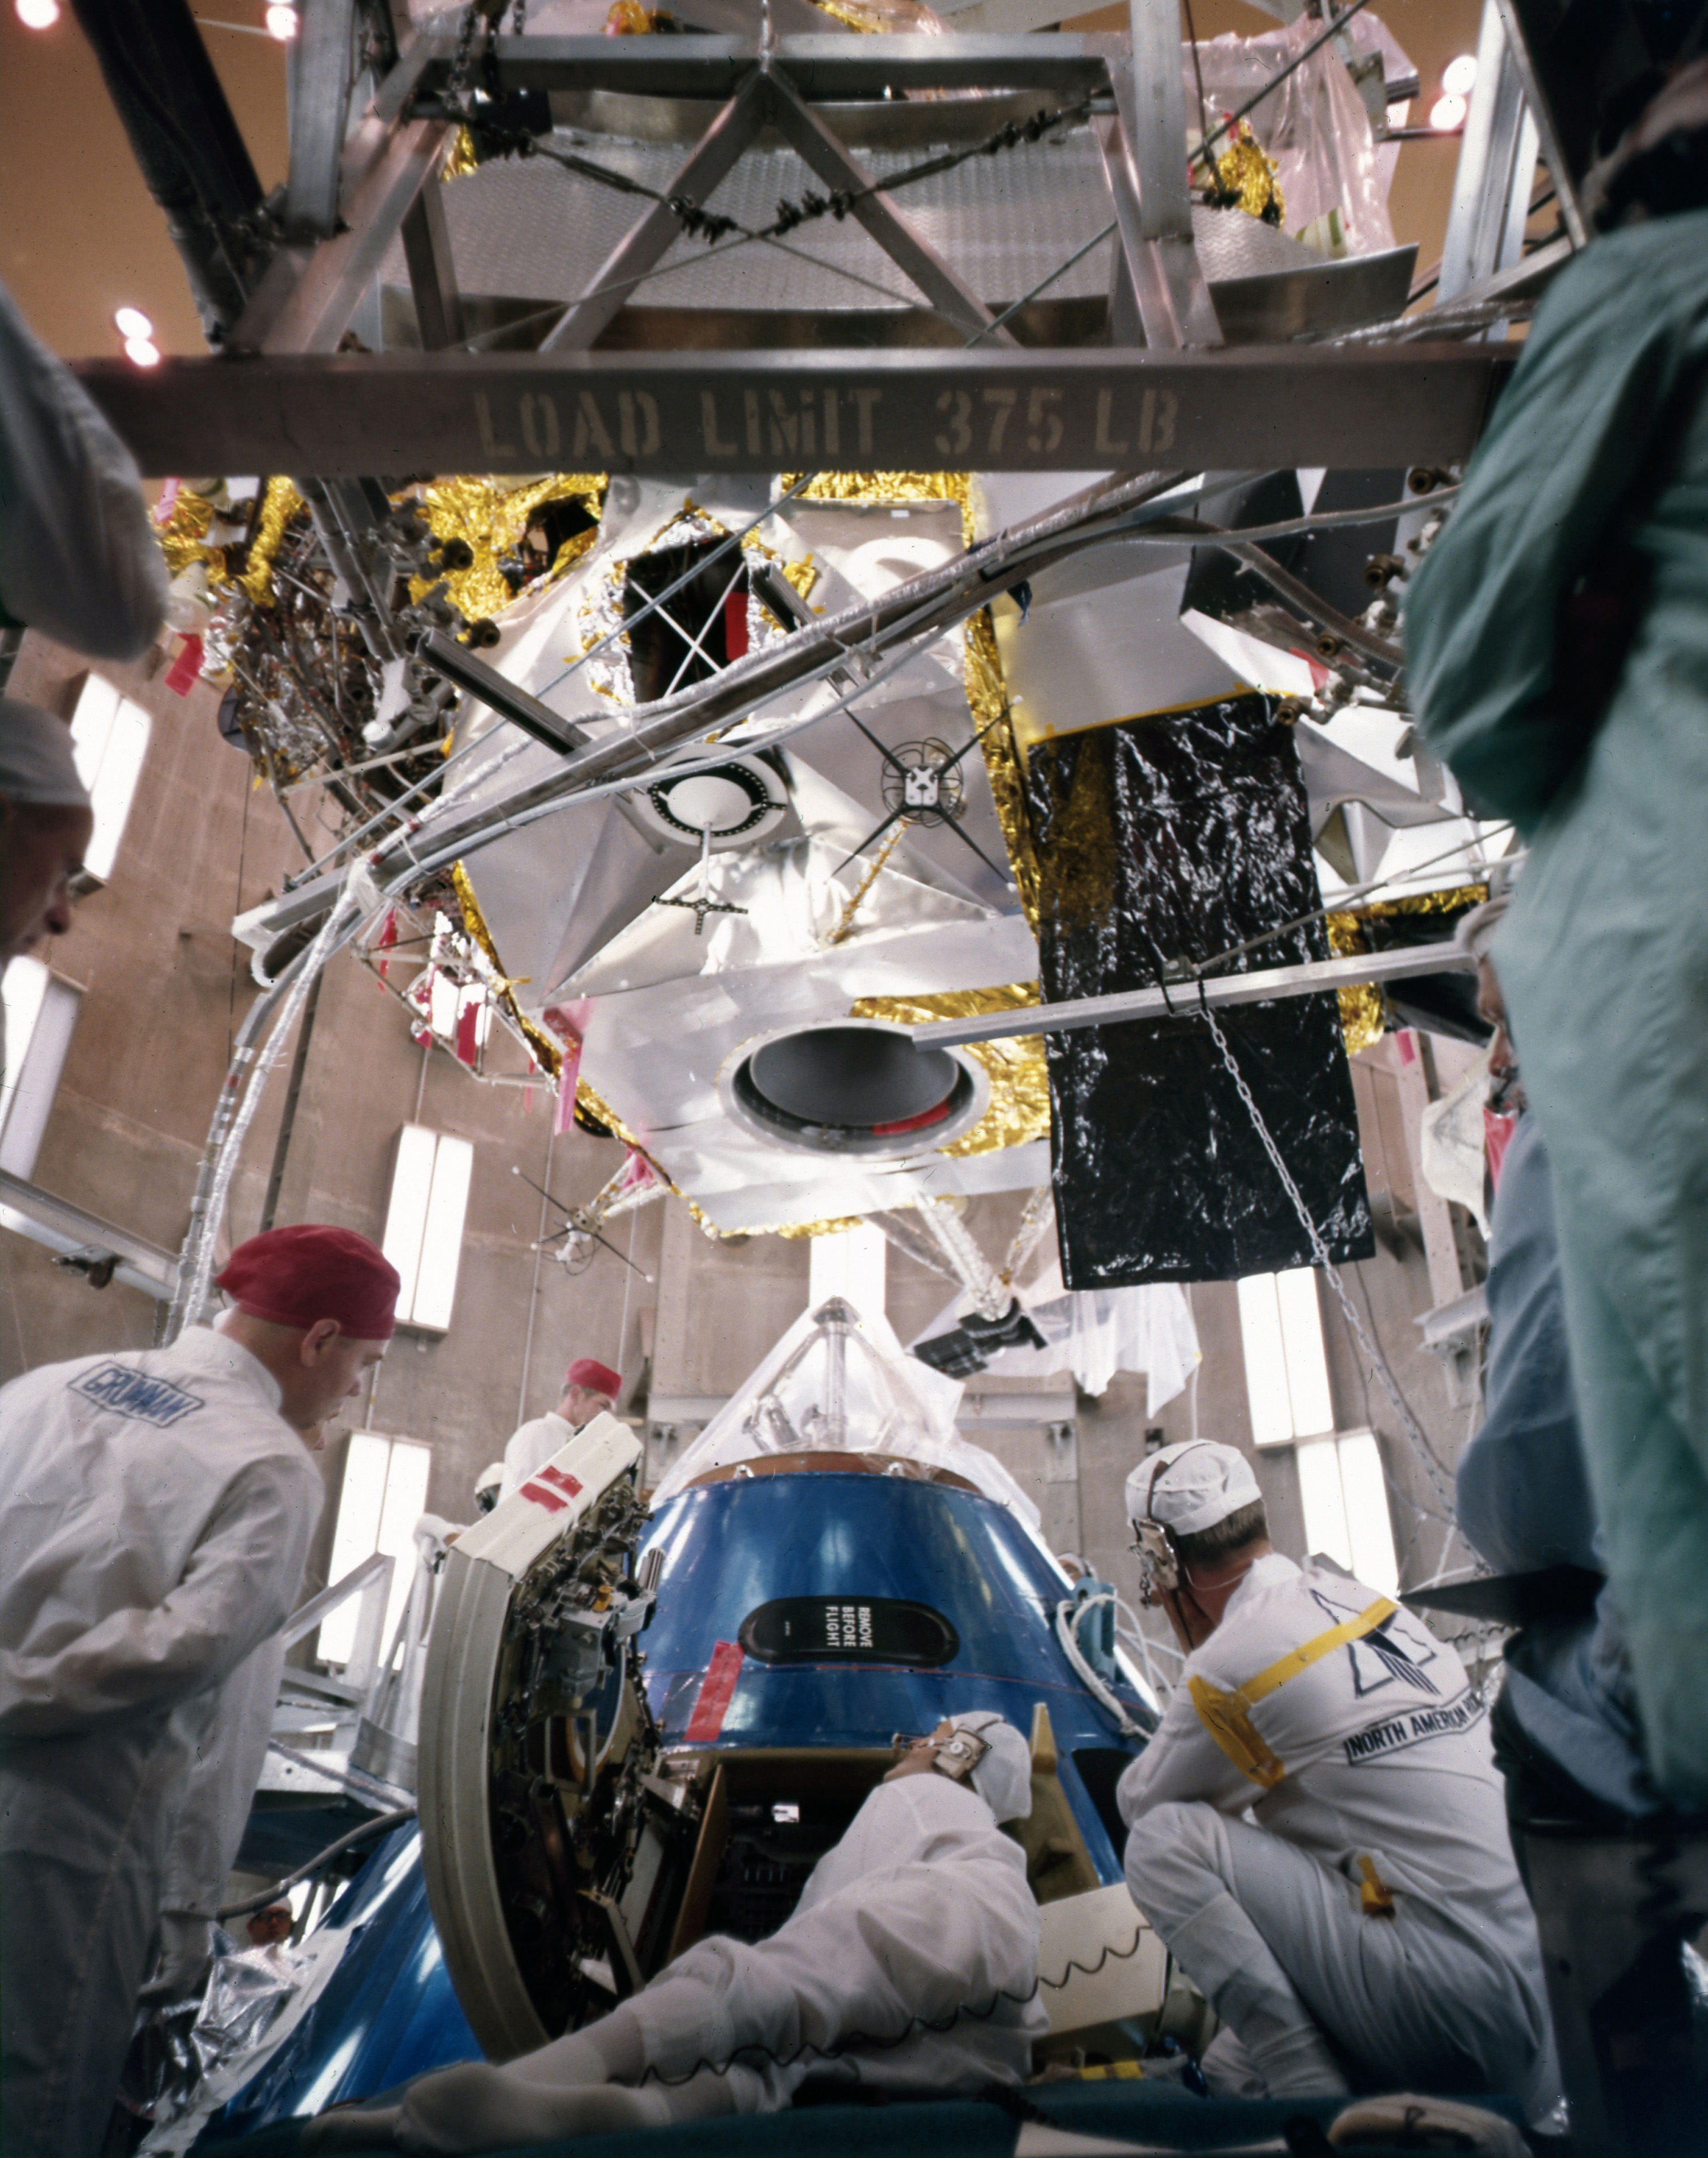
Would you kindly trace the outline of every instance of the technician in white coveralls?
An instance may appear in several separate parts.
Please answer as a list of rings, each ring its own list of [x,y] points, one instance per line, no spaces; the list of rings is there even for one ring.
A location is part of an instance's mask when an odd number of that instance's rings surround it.
[[[1030,1812],[1030,1757],[1022,1735],[993,1713],[976,1711],[947,1720],[909,1748],[810,1876],[794,1913],[773,1936],[754,1945],[715,1936],[697,1943],[607,2017],[500,2068],[470,2063],[421,2078],[395,2109],[323,2114],[307,2133],[304,2150],[318,2154],[378,2147],[436,2154],[471,2153],[725,2114],[778,2110],[813,2073],[908,2095],[971,2093],[994,2081],[1019,2084],[1029,2073],[1032,2044],[1049,2026],[1036,1993],[1040,1920],[1020,1847],[998,1825]]]
[[[8,2158],[91,2158],[102,2144],[151,1949],[170,1904],[185,1927],[205,1918],[234,1860],[263,1757],[282,1651],[276,1635],[296,1603],[323,1485],[304,1442],[384,1355],[399,1278],[373,1245],[347,1230],[308,1226],[271,1231],[237,1247],[219,1281],[237,1306],[165,1347],[45,1366],[0,1390],[0,2148]]]
[[[619,1373],[594,1358],[576,1358],[567,1368],[562,1395],[554,1409],[519,1426],[505,1446],[500,1499],[507,1499],[561,1449],[596,1414],[613,1410],[622,1385]]]
[[[1514,2093],[1534,2123],[1551,2111],[1560,2093],[1535,1927],[1512,1856],[1484,1715],[1455,1651],[1388,1598],[1341,1574],[1275,1554],[1251,1465],[1236,1448],[1200,1439],[1147,1457],[1126,1484],[1150,1603],[1160,1602],[1188,1658],[1160,1727],[1117,1786],[1128,1834],[1125,1871],[1134,1901],[1224,2022],[1202,2063],[1212,2092],[1223,2095],[1318,2095],[1360,2089]]]

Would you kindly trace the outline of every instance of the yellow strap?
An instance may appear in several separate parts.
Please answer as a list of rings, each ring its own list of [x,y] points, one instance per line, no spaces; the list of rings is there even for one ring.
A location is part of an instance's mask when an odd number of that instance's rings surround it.
[[[1269,1789],[1282,1779],[1287,1770],[1250,1722],[1249,1709],[1334,1649],[1375,1631],[1398,1610],[1396,1603],[1383,1597],[1351,1619],[1327,1630],[1291,1651],[1233,1691],[1222,1691],[1195,1675],[1189,1680],[1189,1691],[1200,1718],[1220,1748],[1244,1775]]]
[[[1367,1854],[1360,1854],[1357,1862],[1360,1877],[1360,1908],[1363,1915],[1388,1918],[1395,1917],[1396,1910],[1391,1891],[1381,1879],[1372,1858]]]

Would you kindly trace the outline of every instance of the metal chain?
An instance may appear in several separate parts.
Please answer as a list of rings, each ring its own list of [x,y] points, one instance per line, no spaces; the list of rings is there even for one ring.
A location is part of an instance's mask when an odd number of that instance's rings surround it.
[[[469,0],[459,30],[457,45],[446,85],[446,102],[456,100],[466,88],[472,67],[473,39],[477,25],[483,17],[478,0]]]
[[[1445,1470],[1402,1396],[1385,1358],[1372,1340],[1349,1295],[1342,1277],[1330,1258],[1325,1242],[1233,1056],[1224,1033],[1208,1004],[1201,1003],[1198,1013],[1205,1020],[1244,1107],[1295,1211],[1309,1239],[1317,1262],[1334,1290],[1348,1324],[1383,1390],[1390,1400],[1437,1497],[1451,1509],[1454,1495]]]

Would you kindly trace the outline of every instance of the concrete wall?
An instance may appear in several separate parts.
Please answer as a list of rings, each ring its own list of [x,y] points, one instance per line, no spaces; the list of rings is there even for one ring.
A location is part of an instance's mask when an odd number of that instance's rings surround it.
[[[441,1051],[417,1048],[399,1005],[364,964],[345,953],[326,973],[283,1180],[277,1220],[333,1221],[380,1238],[399,1128],[415,1119],[472,1141],[476,1157],[452,1324],[442,1337],[400,1331],[370,1393],[331,1427],[323,1462],[331,1495],[311,1563],[311,1588],[323,1579],[348,1431],[365,1427],[427,1441],[434,1451],[429,1507],[467,1519],[475,1478],[523,1417],[551,1406],[571,1355],[596,1354],[637,1380],[654,1290],[606,1251],[575,1278],[529,1247],[557,1218],[511,1169],[514,1164],[571,1205],[587,1200],[624,1159],[620,1144],[574,1131],[553,1142],[550,1090],[481,1083]],[[183,1236],[201,1148],[225,1071],[230,1036],[256,992],[230,921],[274,890],[302,855],[271,794],[251,788],[250,765],[219,738],[211,688],[176,697],[148,663],[99,670],[154,715],[149,754],[109,885],[79,904],[74,931],[44,956],[86,994],[33,1180],[48,1190],[170,1249]],[[0,1381],[47,1361],[152,1340],[157,1305],[121,1283],[96,1293],[23,1237],[0,1231]],[[222,1231],[221,1252],[258,1227],[285,1097],[287,1064],[275,1077],[247,1142]],[[11,692],[70,716],[86,663],[32,635],[13,672]],[[661,1209],[611,1224],[611,1242],[656,1276]],[[312,796],[294,800],[307,831],[318,833]],[[524,1061],[511,1045],[507,1062],[519,1078]]]

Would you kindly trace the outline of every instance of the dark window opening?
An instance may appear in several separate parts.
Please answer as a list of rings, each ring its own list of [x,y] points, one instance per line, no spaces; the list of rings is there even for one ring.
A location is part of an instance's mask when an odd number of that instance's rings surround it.
[[[959,1651],[959,1638],[948,1620],[929,1606],[902,1599],[847,1596],[788,1598],[766,1603],[746,1615],[737,1633],[744,1651],[762,1663],[847,1662],[933,1667],[948,1664]]]
[[[637,701],[649,702],[712,677],[746,652],[747,574],[738,550],[727,550],[715,560],[709,560],[723,542],[714,537],[658,549],[630,561],[624,595],[624,619],[634,624],[628,632],[630,667]],[[689,570],[694,570],[689,581],[643,620],[635,621],[651,599],[658,598]]]

